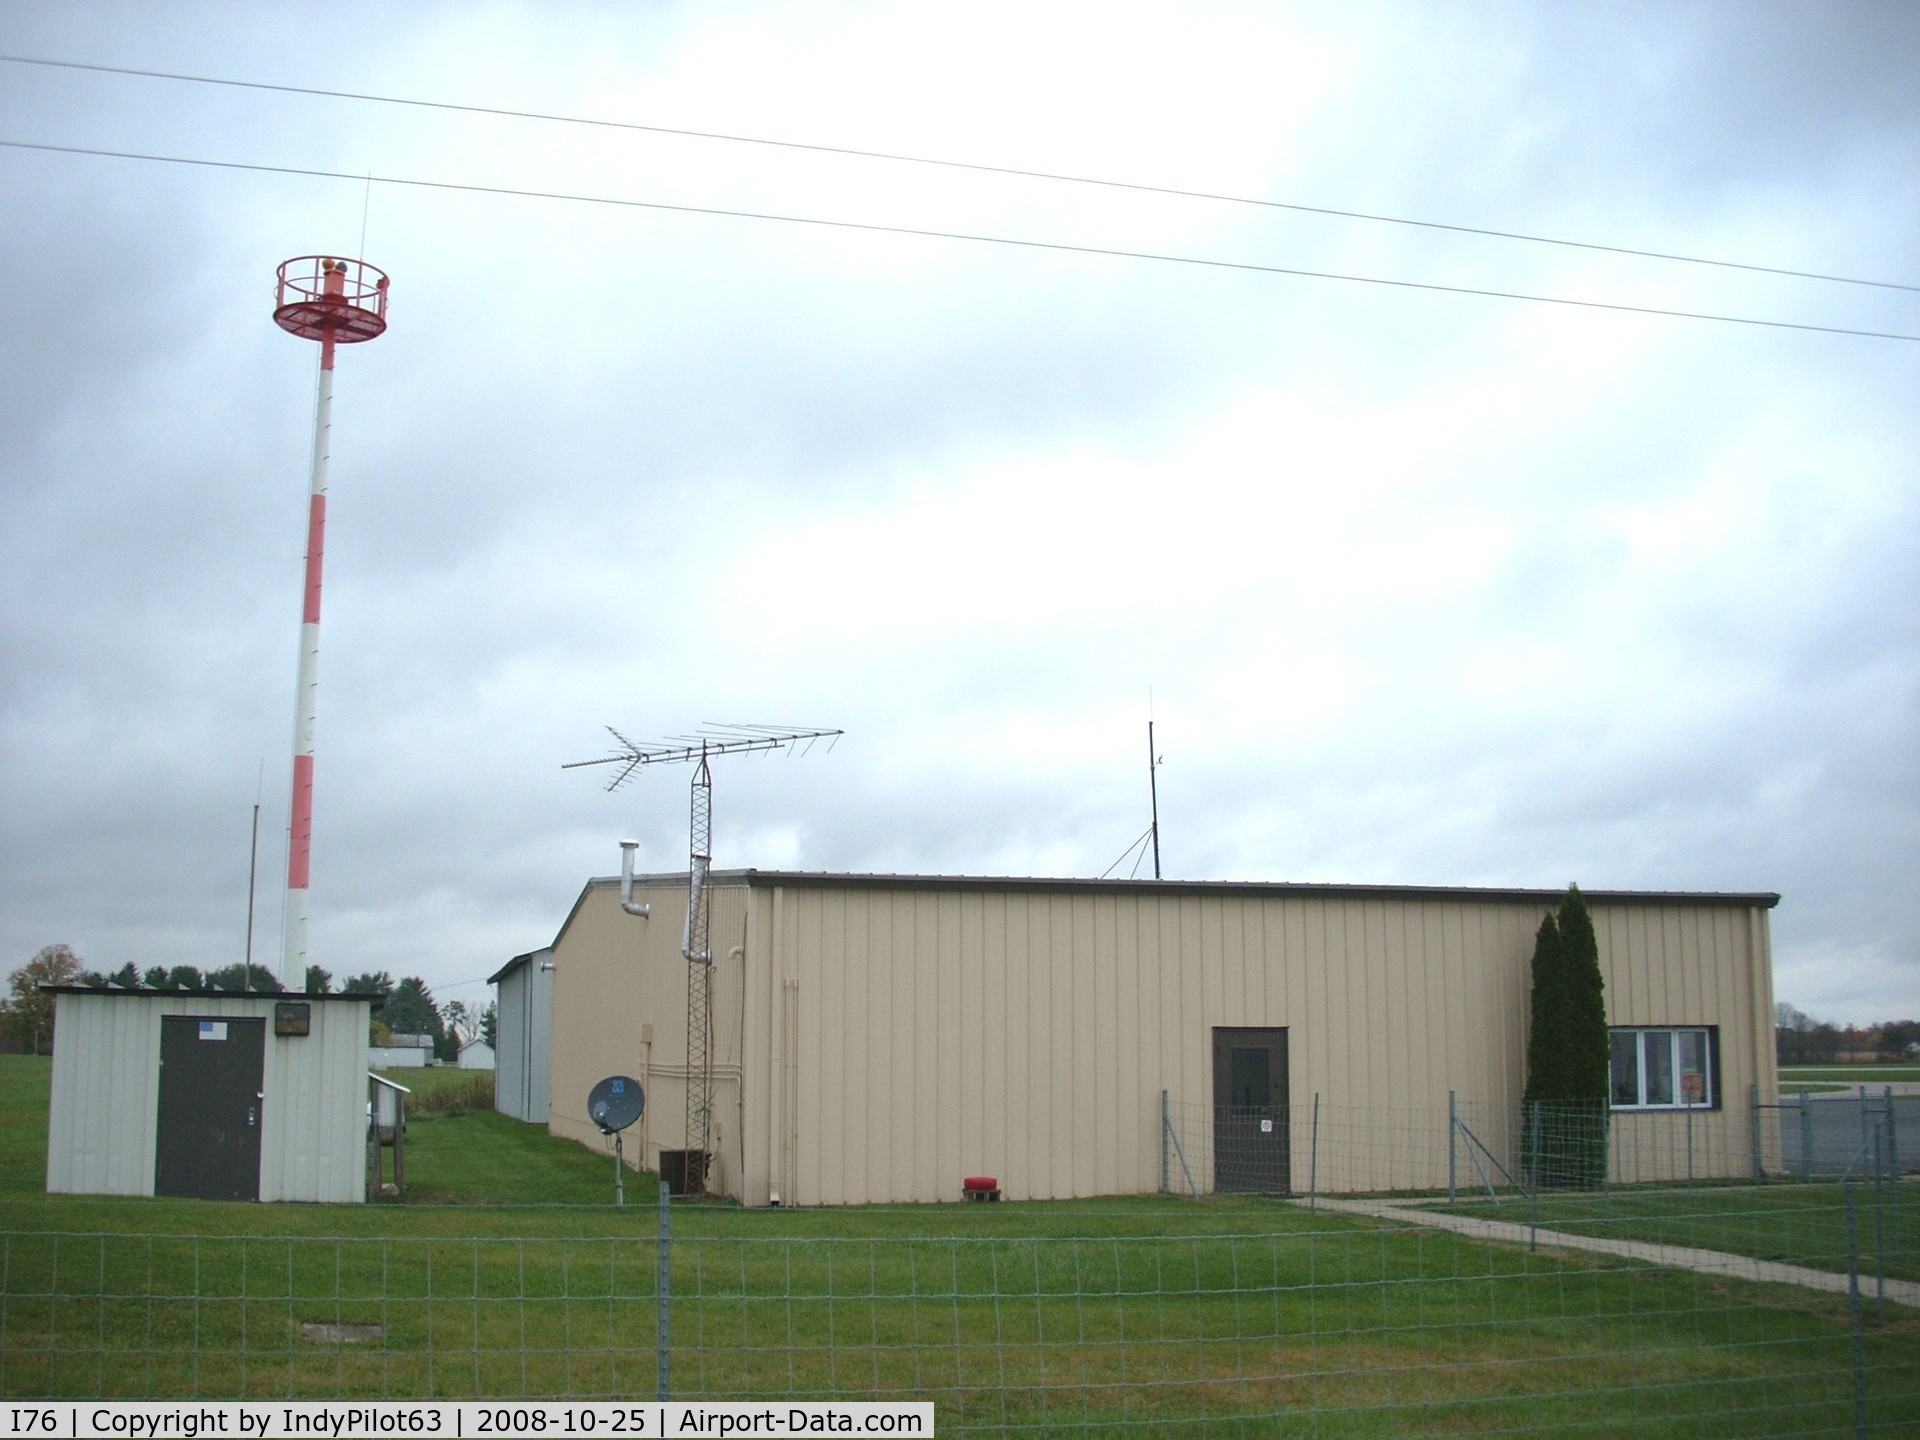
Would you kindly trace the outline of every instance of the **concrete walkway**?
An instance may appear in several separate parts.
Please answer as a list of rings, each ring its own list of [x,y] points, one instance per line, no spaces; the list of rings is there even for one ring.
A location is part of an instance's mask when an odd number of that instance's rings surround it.
[[[1509,1222],[1437,1212],[1412,1205],[1322,1198],[1318,1199],[1316,1208],[1451,1231],[1476,1240],[1525,1246],[1537,1235],[1538,1245],[1586,1251],[1722,1277],[1774,1284],[1786,1284],[1843,1295],[1849,1292],[1848,1275],[1725,1252],[1642,1241],[1590,1236]],[[1885,1298],[1891,1302],[1920,1310],[1920,1283],[1889,1278],[1885,1282]],[[1864,1303],[1873,1303],[1879,1294],[1877,1278],[1862,1274],[1859,1291]]]

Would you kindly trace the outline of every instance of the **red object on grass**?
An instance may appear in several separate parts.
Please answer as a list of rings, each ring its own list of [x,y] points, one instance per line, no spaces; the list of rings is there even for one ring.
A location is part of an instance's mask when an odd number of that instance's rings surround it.
[[[990,1191],[999,1189],[997,1178],[992,1177],[977,1176],[966,1178],[963,1182],[963,1191]]]

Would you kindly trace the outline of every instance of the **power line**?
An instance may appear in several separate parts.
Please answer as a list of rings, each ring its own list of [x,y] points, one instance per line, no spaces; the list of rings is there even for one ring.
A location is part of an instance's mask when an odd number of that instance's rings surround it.
[[[1591,310],[1853,337],[1920,342],[1920,335],[1648,306],[1280,266],[1260,263],[986,234],[595,195],[242,162],[0,139],[0,148],[308,178],[346,180],[410,188],[586,204],[837,229],[874,234],[986,244],[1041,251],[1194,266],[1202,268],[1336,281],[1477,298],[1499,299]]]
[[[600,118],[144,69],[0,54],[0,61],[31,66],[468,114],[655,134],[1103,188],[1367,222],[1823,282],[1920,293],[1920,285],[1771,266],[1563,238],[1162,185],[1002,165]]]

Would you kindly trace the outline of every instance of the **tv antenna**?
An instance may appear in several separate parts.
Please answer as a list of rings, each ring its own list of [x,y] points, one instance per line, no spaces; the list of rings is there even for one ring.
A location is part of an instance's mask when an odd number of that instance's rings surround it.
[[[712,960],[708,920],[708,876],[711,866],[711,778],[708,760],[719,755],[783,750],[803,754],[821,740],[836,741],[844,732],[837,729],[794,729],[755,725],[705,725],[697,735],[669,737],[659,742],[637,743],[611,726],[606,727],[620,748],[600,758],[563,764],[563,769],[615,764],[621,767],[605,788],[616,791],[645,765],[671,763],[695,763],[690,802],[689,899],[681,953],[687,962],[687,1068],[686,1126],[687,1168],[683,1184],[688,1193],[705,1193],[712,1132]],[[638,841],[622,841],[622,907],[628,914],[646,915],[649,907],[632,902],[634,852]]]

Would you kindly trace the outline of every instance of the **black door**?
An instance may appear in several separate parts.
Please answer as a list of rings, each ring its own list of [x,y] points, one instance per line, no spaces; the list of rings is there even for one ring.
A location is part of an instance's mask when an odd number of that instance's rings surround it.
[[[1218,1027],[1214,1031],[1214,1147],[1216,1191],[1284,1194],[1290,1192],[1287,1059],[1286,1030]]]
[[[261,1114],[264,1065],[264,1019],[163,1016],[156,1145],[155,1194],[164,1196],[256,1200],[259,1192]]]

